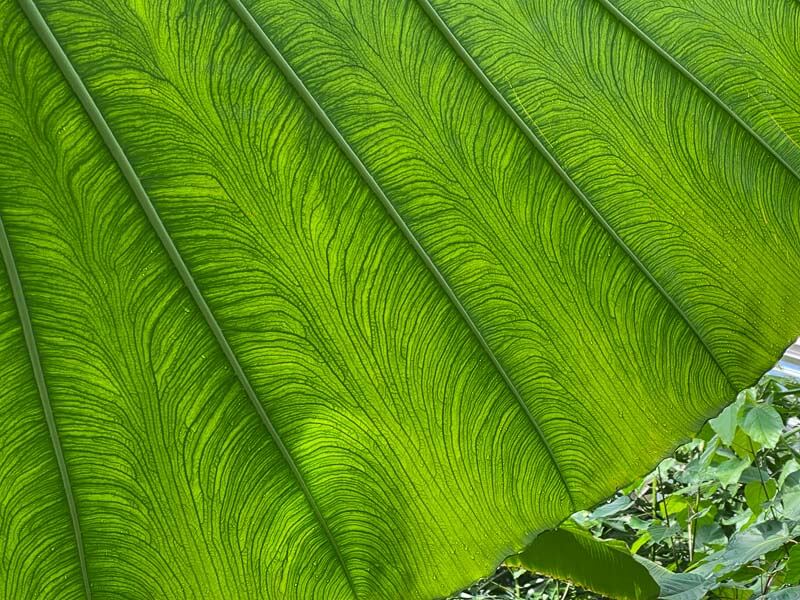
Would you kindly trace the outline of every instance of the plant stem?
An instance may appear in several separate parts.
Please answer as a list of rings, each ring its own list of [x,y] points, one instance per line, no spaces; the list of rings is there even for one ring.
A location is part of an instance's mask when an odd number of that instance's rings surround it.
[[[749,441],[750,447],[753,454],[756,460],[756,466],[758,471],[760,483],[766,499],[769,501],[771,500],[769,493],[764,480],[762,469],[761,459],[760,455],[756,452],[751,439]],[[778,520],[778,517],[773,506],[771,504],[770,508],[773,519]]]
[[[568,582],[566,586],[566,587],[562,596],[561,595],[561,600],[566,600],[566,598],[571,586]]]
[[[679,561],[674,541],[674,537],[671,533],[668,537],[669,542],[676,568],[678,567]],[[671,528],[671,524],[669,512],[666,501],[666,499],[662,499],[665,519],[668,530]],[[657,467],[656,472],[656,476],[659,483],[659,489],[663,484],[660,472],[660,467]]]
[[[781,435],[781,439],[784,440],[789,437],[799,432],[800,432],[800,426],[797,426],[785,432]]]

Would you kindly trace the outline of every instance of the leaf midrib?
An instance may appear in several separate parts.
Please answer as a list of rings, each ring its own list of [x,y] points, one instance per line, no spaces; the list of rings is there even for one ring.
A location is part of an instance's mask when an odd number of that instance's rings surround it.
[[[223,331],[156,210],[139,177],[95,101],[58,41],[33,0],[20,0],[21,8],[44,44],[111,153],[127,182],[140,204],[148,220],[217,341],[252,405],[282,455],[333,550],[353,595],[357,599],[359,594],[337,543],[302,474],[266,412]],[[79,552],[88,599],[90,594],[85,557],[79,543]],[[72,499],[70,507],[77,539],[81,541],[78,517]],[[58,447],[59,467],[63,467],[62,478],[66,476],[66,464]],[[51,422],[55,425],[48,399],[46,410],[49,427]],[[0,221],[0,244],[5,239]],[[69,486],[66,477],[64,487]],[[37,385],[40,378],[37,374]]]
[[[477,62],[439,14],[429,0],[415,0],[421,7],[458,55],[493,98],[517,126],[590,213],[596,221],[625,253],[638,269],[678,314],[704,349],[727,383],[734,392],[738,389],[722,366],[717,357],[695,324],[633,251],[624,241],[550,151],[539,137],[488,77]]]
[[[69,511],[86,599],[91,600],[92,596],[80,524],[71,482],[65,459],[45,377],[39,354],[38,347],[26,298],[8,236],[1,215],[0,218],[0,254],[5,265],[24,339],[46,423],[51,443],[56,460]]]

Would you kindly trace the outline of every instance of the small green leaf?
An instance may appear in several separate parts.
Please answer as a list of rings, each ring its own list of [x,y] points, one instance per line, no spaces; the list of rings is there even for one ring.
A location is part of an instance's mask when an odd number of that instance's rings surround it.
[[[658,597],[659,588],[645,567],[636,562],[625,544],[621,542],[606,542],[598,540],[590,534],[576,526],[568,524],[562,528],[543,532],[521,553],[506,559],[506,565],[517,566],[558,579],[570,581],[594,592],[622,600],[649,600]]]
[[[741,393],[737,398],[737,400],[724,409],[719,415],[708,422],[711,427],[716,433],[724,444],[729,446],[733,441],[736,430],[739,420],[739,416],[744,403]]]
[[[778,412],[770,404],[759,404],[750,409],[745,416],[742,422],[741,427],[748,435],[752,440],[767,448],[774,448],[780,438],[783,426],[783,422]]]
[[[688,516],[688,509],[690,505],[689,501],[685,498],[674,494],[667,497],[664,502],[661,503],[660,508],[662,518],[668,518],[673,519],[685,526]]]
[[[668,526],[661,524],[651,526],[648,530],[654,542],[659,543],[666,539],[679,534],[681,531],[680,527],[675,524]]]
[[[700,439],[706,442],[710,441],[714,436],[715,432],[712,426],[707,422],[695,436],[696,439]]]
[[[742,474],[740,478],[740,483],[746,484],[754,481],[758,482],[770,480],[772,476],[771,472],[767,469],[754,466],[749,466]]]
[[[736,432],[734,439],[730,447],[740,458],[753,460],[755,458],[755,454],[761,449],[761,445],[753,441],[743,429],[739,427]]]
[[[763,572],[756,566],[752,564],[745,564],[732,571],[728,572],[721,568],[721,579],[723,579],[722,574],[724,572],[724,579],[734,583],[745,584],[751,581]],[[717,590],[715,588],[715,595]]]
[[[738,482],[741,475],[750,464],[750,459],[729,459],[718,466],[715,471],[715,475],[718,481],[725,487]]]
[[[650,541],[652,541],[652,537],[648,531],[646,531],[640,535],[631,546],[630,550],[633,555],[646,544]]]
[[[601,505],[591,513],[590,517],[591,519],[600,520],[608,518],[616,515],[630,507],[633,502],[629,497],[623,495],[609,503]]]
[[[756,387],[752,387],[741,391],[737,396],[737,402],[741,402],[745,404],[754,405],[758,402],[759,393]]]
[[[695,485],[709,480],[714,478],[712,461],[715,456],[720,444],[720,437],[714,436],[707,444],[705,450],[698,456],[689,461],[682,472],[677,474],[676,478],[684,484]]]
[[[651,522],[642,519],[634,515],[629,520],[627,524],[634,530],[639,531],[643,531],[648,529],[651,523]]]
[[[753,593],[751,590],[739,588],[740,587],[720,587],[714,590],[714,596],[715,600],[747,600],[752,597]]]

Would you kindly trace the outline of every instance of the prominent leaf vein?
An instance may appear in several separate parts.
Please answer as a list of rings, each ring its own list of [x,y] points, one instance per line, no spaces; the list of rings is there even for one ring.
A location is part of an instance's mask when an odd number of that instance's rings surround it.
[[[340,549],[303,476],[268,415],[228,340],[166,228],[135,170],[88,89],[53,33],[33,0],[20,0],[23,10],[45,45],[108,148],[146,215],[148,220],[217,341],[256,412],[271,436],[297,482],[324,534],[331,545],[354,597],[358,597],[355,584],[346,565]]]
[[[758,133],[728,104],[651,37],[637,25],[609,0],[596,0],[608,10],[616,19],[690,81],[731,117],[795,177],[800,180],[800,173],[784,158],[779,153],[767,140]]]
[[[472,317],[434,261],[420,243],[394,205],[375,178],[290,64],[240,0],[228,0],[229,4],[280,70],[354,167],[373,193],[377,196],[388,213],[432,274],[437,282],[459,313],[477,340],[493,366],[531,424],[547,453],[549,458],[563,485],[565,491],[573,508],[577,507],[563,470],[558,461],[551,445],[504,367],[488,343]]]
[[[51,442],[57,463],[71,520],[86,598],[90,600],[92,596],[79,518],[71,483],[49,394],[39,354],[31,318],[26,299],[8,236],[1,216],[0,219],[0,253],[3,258],[22,329],[25,342]]]
[[[633,262],[641,272],[679,315],[705,350],[715,365],[733,390],[739,389],[731,380],[708,343],[697,327],[667,290],[659,282],[642,261],[624,241],[600,212],[545,145],[538,135],[493,83],[434,7],[429,0],[416,0],[454,50],[490,94],[550,165],[596,220]]]

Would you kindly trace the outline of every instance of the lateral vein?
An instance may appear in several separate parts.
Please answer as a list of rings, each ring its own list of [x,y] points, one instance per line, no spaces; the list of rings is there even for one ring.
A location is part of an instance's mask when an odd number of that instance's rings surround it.
[[[596,0],[623,25],[690,81],[731,117],[739,125],[763,147],[784,167],[796,178],[800,181],[800,172],[788,163],[769,142],[752,128],[734,109],[684,66],[673,56],[637,25],[614,4],[609,0]]]
[[[90,600],[92,596],[78,512],[54,414],[39,354],[30,314],[26,299],[10,243],[2,218],[0,216],[0,249],[7,272],[21,325],[25,342],[51,442],[57,463],[67,503],[72,525],[86,598]]]
[[[598,223],[633,262],[640,271],[679,315],[705,350],[733,391],[739,389],[733,383],[709,345],[696,326],[675,300],[613,228],[583,191],[566,171],[533,130],[488,77],[483,70],[432,5],[429,0],[416,0],[459,56],[485,88],[577,197]]]
[[[358,597],[354,583],[345,563],[338,545],[329,527],[294,460],[264,408],[228,340],[166,228],[135,170],[99,108],[33,0],[20,0],[23,10],[47,48],[109,150],[146,215],[148,220],[213,334],[257,414],[274,441],[306,499],[327,539],[334,551],[354,596]]]
[[[309,108],[340,149],[350,161],[370,189],[376,196],[432,274],[437,282],[464,320],[493,366],[530,422],[541,441],[563,485],[572,507],[577,508],[572,492],[552,448],[537,421],[524,401],[516,386],[488,343],[470,314],[433,260],[417,239],[385,192],[372,174],[284,56],[240,0],[228,0],[228,2],[268,55],[276,64],[285,77]]]

